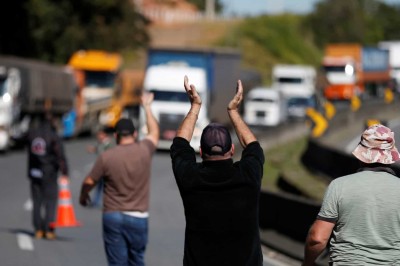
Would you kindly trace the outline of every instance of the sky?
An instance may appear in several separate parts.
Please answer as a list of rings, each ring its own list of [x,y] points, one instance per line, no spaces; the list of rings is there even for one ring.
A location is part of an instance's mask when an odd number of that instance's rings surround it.
[[[301,14],[308,13],[312,11],[315,3],[321,0],[221,0],[224,6],[224,15],[230,15],[235,14],[241,16],[246,16],[248,15],[253,16],[263,14],[270,14],[286,12],[300,13]],[[400,4],[400,0],[380,0],[390,4]]]

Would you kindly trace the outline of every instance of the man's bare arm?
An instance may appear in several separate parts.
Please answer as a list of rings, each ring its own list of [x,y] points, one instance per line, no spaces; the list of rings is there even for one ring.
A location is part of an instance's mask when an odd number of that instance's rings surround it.
[[[335,225],[335,223],[325,221],[321,220],[316,220],[310,229],[306,241],[304,259],[302,266],[310,266],[314,265],[315,261],[318,257],[325,249],[329,240],[330,236]]]
[[[185,76],[184,79],[184,87],[185,89],[191,104],[191,107],[188,113],[180,126],[177,131],[177,137],[181,137],[185,139],[190,142],[193,135],[194,130],[198,117],[201,107],[202,102],[200,97],[194,85],[189,85],[187,76]]]
[[[238,80],[236,89],[236,93],[234,97],[230,102],[227,109],[229,116],[238,138],[241,145],[244,149],[248,144],[257,140],[255,136],[243,120],[238,110],[239,106],[243,99],[243,89],[242,84],[240,80]]]
[[[158,145],[160,131],[159,133],[159,125],[151,109],[151,102],[152,104],[154,98],[154,94],[152,93],[143,93],[142,97],[141,98],[141,102],[145,112],[146,118],[146,124],[148,129],[148,133],[146,137],[148,139],[156,146]]]
[[[89,193],[94,186],[95,188],[96,182],[89,176],[87,176],[83,182],[81,188],[80,196],[79,201],[82,206],[88,206],[91,202],[90,198]]]

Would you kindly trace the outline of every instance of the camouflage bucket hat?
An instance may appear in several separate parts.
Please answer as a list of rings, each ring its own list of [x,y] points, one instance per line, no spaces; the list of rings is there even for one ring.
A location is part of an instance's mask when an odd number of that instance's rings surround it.
[[[395,145],[394,132],[390,129],[380,124],[376,124],[366,129],[362,134],[361,139],[358,145],[353,152],[353,155],[361,161],[365,163],[371,163],[392,164],[399,160],[400,160],[400,155]]]

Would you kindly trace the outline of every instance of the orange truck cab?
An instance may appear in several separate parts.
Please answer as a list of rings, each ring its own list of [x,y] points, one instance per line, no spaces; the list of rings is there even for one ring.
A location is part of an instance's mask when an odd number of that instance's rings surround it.
[[[383,49],[372,47],[364,47],[358,44],[331,44],[326,46],[322,66],[327,79],[329,83],[324,90],[324,95],[327,100],[349,100],[354,96],[362,97],[367,95],[372,96],[381,96],[390,79],[390,72],[388,51]]]

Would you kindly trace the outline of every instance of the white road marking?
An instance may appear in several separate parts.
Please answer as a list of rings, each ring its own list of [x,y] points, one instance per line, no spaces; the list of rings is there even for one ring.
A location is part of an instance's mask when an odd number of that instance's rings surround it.
[[[32,198],[28,198],[26,202],[24,204],[24,210],[27,211],[31,211],[33,208],[33,203],[31,199]]]
[[[32,239],[28,234],[20,233],[17,234],[17,239],[18,245],[21,250],[33,251],[34,249],[34,247]]]

